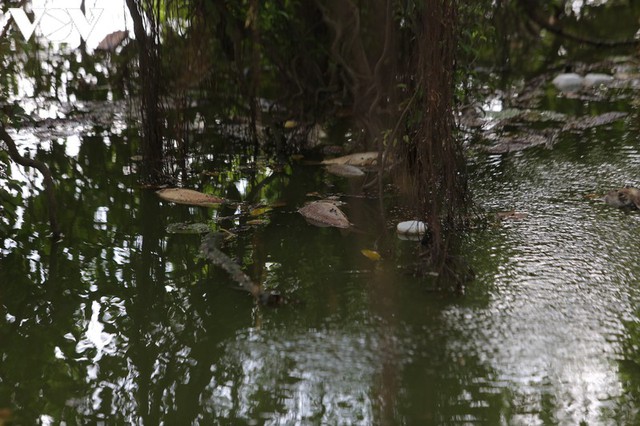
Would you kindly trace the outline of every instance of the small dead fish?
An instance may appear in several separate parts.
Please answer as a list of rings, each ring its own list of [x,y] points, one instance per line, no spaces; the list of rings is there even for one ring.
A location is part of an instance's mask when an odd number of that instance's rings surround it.
[[[511,211],[505,211],[497,212],[496,214],[497,218],[504,221],[507,220],[522,220],[526,218],[527,214],[522,212],[518,212],[514,210],[509,210]]]

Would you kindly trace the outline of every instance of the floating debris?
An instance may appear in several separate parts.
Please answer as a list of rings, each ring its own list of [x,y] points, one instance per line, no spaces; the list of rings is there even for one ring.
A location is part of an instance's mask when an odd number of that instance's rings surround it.
[[[606,85],[610,84],[614,79],[614,77],[610,75],[602,73],[587,73],[584,77],[576,73],[561,73],[552,80],[552,84],[559,90],[563,92],[575,92],[585,88],[589,88],[597,86]]]
[[[627,116],[629,114],[625,112],[617,112],[609,112],[594,116],[579,117],[571,119],[562,127],[562,131],[573,130],[584,130],[603,125],[609,124]]]
[[[346,229],[352,226],[347,217],[333,202],[325,201],[314,201],[297,210],[311,225],[322,227],[334,227]]]
[[[613,190],[606,194],[602,199],[606,203],[612,206],[621,208],[628,207],[640,209],[640,189],[635,188],[631,187],[627,187],[619,189]]]
[[[166,231],[170,234],[202,234],[207,233],[212,231],[208,224],[202,223],[172,223],[167,226]]]
[[[552,146],[554,142],[561,132],[567,131],[584,130],[612,123],[622,118],[626,117],[629,113],[613,111],[594,116],[589,116],[569,118],[564,118],[565,123],[561,129],[555,129],[539,130],[536,134],[532,131],[524,131],[518,134],[507,134],[499,136],[493,143],[485,148],[486,151],[493,154],[501,154],[511,152],[515,152],[541,145]],[[553,116],[554,121],[558,120],[558,116]]]
[[[549,144],[553,140],[553,136],[549,136],[542,134],[525,133],[518,135],[510,135],[501,137],[492,145],[487,147],[486,151],[493,154],[501,154],[515,151],[519,151],[536,146]]]
[[[224,202],[226,200],[197,191],[183,188],[167,188],[156,191],[159,197],[164,200],[176,203],[196,206],[211,207],[218,205]]]
[[[415,220],[405,221],[398,223],[396,229],[398,234],[409,235],[413,235],[417,236],[425,234],[427,229],[427,225],[424,222]]]
[[[552,80],[552,84],[559,90],[565,92],[574,92],[582,89],[584,82],[584,77],[576,73],[562,73],[557,76]]]
[[[614,79],[614,77],[610,75],[602,73],[589,73],[585,75],[583,82],[584,87],[588,88],[590,87],[606,85],[610,84]]]

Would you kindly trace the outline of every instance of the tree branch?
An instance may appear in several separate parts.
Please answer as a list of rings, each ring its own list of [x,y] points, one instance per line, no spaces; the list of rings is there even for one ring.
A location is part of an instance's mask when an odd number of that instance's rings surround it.
[[[1,122],[0,125],[0,138],[7,146],[10,158],[16,163],[24,167],[29,167],[37,169],[43,175],[44,187],[44,191],[48,201],[49,220],[53,238],[56,239],[60,237],[61,232],[57,218],[57,204],[55,196],[55,187],[52,175],[47,166],[42,162],[38,160],[28,158],[21,156],[17,149],[15,142],[7,132]]]

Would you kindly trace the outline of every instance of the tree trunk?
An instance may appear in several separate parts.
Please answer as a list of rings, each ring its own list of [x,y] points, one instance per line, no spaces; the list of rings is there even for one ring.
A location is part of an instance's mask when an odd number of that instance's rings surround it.
[[[153,12],[145,14],[143,6],[144,2],[132,0],[127,0],[126,2],[134,23],[134,32],[138,46],[139,62],[139,73],[141,93],[142,141],[141,147],[143,159],[142,168],[143,179],[152,184],[162,183],[163,178],[163,131],[164,124],[160,107],[160,64],[157,31],[157,24],[153,16]],[[144,13],[149,23],[149,32],[145,29],[143,15]]]
[[[454,121],[453,112],[455,65],[455,56],[457,40],[457,3],[449,0],[429,0],[424,7],[417,32],[416,54],[417,84],[413,89],[419,95],[415,108],[422,118],[409,142],[400,144],[398,155],[406,164],[403,168],[411,204],[417,207],[418,212],[429,225],[429,232],[422,242],[427,247],[431,266],[443,277],[452,278],[447,272],[454,272],[455,267],[451,264],[451,244],[467,216],[469,200],[462,147],[453,134]]]

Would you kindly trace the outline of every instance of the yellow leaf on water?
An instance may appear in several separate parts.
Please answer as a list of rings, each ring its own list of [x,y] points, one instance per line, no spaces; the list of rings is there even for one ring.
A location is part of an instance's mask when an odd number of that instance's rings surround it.
[[[292,120],[287,120],[284,124],[284,128],[286,129],[290,129],[294,128],[298,126],[298,124],[296,121]]]
[[[377,252],[372,250],[366,249],[362,249],[361,252],[364,256],[373,261],[378,261],[382,260],[382,259],[381,255]]]
[[[250,211],[250,215],[256,217],[254,216],[259,216],[263,214],[272,210],[272,208],[267,206],[268,207],[264,207],[256,208]]]

